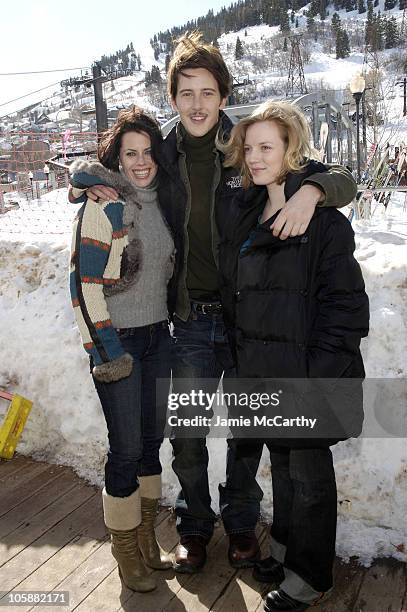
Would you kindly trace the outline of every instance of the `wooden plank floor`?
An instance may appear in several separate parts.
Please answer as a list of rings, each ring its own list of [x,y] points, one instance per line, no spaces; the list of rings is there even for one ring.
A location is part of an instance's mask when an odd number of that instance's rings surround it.
[[[10,461],[0,461],[0,591],[70,591],[70,606],[60,607],[18,606],[19,612],[31,610],[77,610],[81,612],[145,611],[150,612],[196,612],[263,611],[262,597],[268,591],[253,580],[250,570],[234,571],[227,562],[227,540],[221,526],[217,527],[208,549],[208,561],[203,572],[191,576],[176,574],[172,571],[155,572],[158,588],[150,594],[133,593],[121,584],[103,523],[100,492],[80,479],[69,468],[42,463],[17,455]],[[407,612],[407,566],[389,559],[377,561],[369,570],[358,566],[356,562],[345,564],[337,560],[335,568],[336,590],[331,599],[317,608],[322,612]],[[157,519],[157,532],[161,545],[168,550],[173,550],[178,542],[174,519],[168,509],[162,509]],[[267,554],[267,528],[264,524],[257,529],[264,553]],[[15,606],[0,606],[1,610],[15,610]]]

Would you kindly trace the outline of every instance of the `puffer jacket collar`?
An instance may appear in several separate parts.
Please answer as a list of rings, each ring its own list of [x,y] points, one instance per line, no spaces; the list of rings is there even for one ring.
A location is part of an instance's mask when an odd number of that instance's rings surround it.
[[[243,188],[237,196],[237,204],[241,210],[240,221],[242,226],[246,225],[242,219],[247,219],[250,224],[263,210],[268,197],[267,187],[263,186],[252,186],[244,191]],[[278,210],[273,216],[255,228],[251,241],[250,248],[254,248],[274,245],[280,248],[297,243],[306,243],[308,240],[308,232],[300,236],[291,237],[285,240],[281,240],[270,231],[270,226],[279,214]],[[326,168],[319,162],[310,159],[307,165],[301,172],[288,174],[285,181],[284,192],[286,201],[289,199],[299,190],[304,179],[317,172],[325,172]],[[328,209],[321,207],[316,207],[311,222]],[[238,231],[239,240],[242,232]]]

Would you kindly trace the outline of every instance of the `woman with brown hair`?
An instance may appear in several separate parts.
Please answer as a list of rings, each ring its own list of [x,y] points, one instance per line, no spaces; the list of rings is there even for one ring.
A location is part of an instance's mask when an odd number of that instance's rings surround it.
[[[270,452],[273,493],[273,521],[271,529],[271,556],[254,567],[254,577],[262,581],[279,585],[267,595],[265,606],[267,612],[278,610],[303,611],[321,600],[333,587],[332,570],[335,553],[336,519],[336,482],[330,446],[341,440],[359,435],[363,419],[361,384],[365,372],[359,347],[361,338],[368,334],[369,314],[368,301],[360,268],[354,257],[354,235],[348,219],[335,208],[317,208],[307,229],[299,224],[287,240],[281,241],[269,231],[283,205],[298,190],[305,179],[316,172],[327,171],[323,165],[313,160],[307,121],[299,109],[286,102],[265,102],[249,117],[233,128],[231,138],[226,147],[226,164],[241,170],[245,189],[238,198],[235,215],[220,248],[221,288],[226,323],[232,340],[239,379],[278,379],[292,388],[285,379],[304,379],[286,407],[287,413],[295,419],[307,413],[319,417],[315,432],[305,437],[303,429],[292,427],[287,437],[279,433],[281,426],[257,431],[258,439],[242,439],[241,448],[252,465],[258,465],[265,442]],[[345,390],[333,413],[327,395],[328,385],[320,381],[313,383],[308,379],[327,379],[337,392],[340,379]]]
[[[156,569],[166,569],[172,566],[170,558],[162,554],[155,539],[154,522],[161,493],[161,469],[159,454],[165,424],[168,388],[155,387],[158,379],[170,379],[171,340],[167,319],[169,302],[173,301],[174,251],[172,211],[162,210],[157,195],[157,186],[172,181],[171,175],[164,164],[160,164],[161,132],[155,120],[139,108],[133,107],[120,112],[116,123],[103,134],[98,149],[99,162],[75,162],[71,168],[74,197],[87,199],[76,216],[73,234],[70,285],[73,306],[85,349],[90,356],[91,372],[107,424],[109,443],[103,493],[103,504],[105,523],[111,536],[112,552],[118,563],[121,576],[126,586],[136,591],[149,591],[155,588],[155,582],[147,573],[146,566]],[[97,202],[84,196],[86,189],[95,184],[103,184],[114,188],[120,199]]]

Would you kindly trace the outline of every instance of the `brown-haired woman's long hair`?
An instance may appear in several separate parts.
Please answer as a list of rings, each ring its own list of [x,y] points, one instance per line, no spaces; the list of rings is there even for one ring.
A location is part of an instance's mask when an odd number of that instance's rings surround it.
[[[128,132],[146,133],[150,137],[152,158],[158,165],[159,152],[163,139],[159,125],[156,120],[139,107],[133,105],[132,107],[120,111],[116,122],[107,130],[102,135],[98,147],[98,158],[101,164],[109,169],[119,171],[119,158],[122,136]]]
[[[286,148],[281,171],[276,180],[277,184],[282,184],[288,172],[298,172],[304,167],[307,158],[314,157],[318,158],[318,154],[311,148],[309,127],[305,117],[299,108],[285,101],[267,101],[262,104],[248,117],[242,120],[232,128],[230,142],[219,146],[225,154],[224,166],[238,168],[242,176],[242,184],[245,189],[252,183],[250,173],[245,160],[244,146],[246,134],[248,127],[258,122],[271,121],[275,122],[279,129],[281,137],[285,141]]]
[[[214,45],[205,43],[201,32],[196,30],[190,33],[187,33],[177,40],[173,56],[169,64],[167,76],[168,90],[169,95],[172,99],[176,98],[178,86],[178,76],[186,70],[201,68],[208,70],[217,82],[221,99],[227,98],[231,90],[231,76],[220,52]]]

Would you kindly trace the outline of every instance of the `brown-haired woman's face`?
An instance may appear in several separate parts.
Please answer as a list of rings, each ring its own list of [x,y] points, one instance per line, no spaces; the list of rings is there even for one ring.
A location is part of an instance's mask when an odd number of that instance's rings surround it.
[[[146,187],[152,182],[156,175],[158,170],[157,165],[152,157],[151,146],[151,140],[148,134],[135,132],[126,132],[122,137],[119,157],[122,168],[127,178],[134,184],[139,187]]]
[[[267,121],[260,121],[251,125],[247,128],[244,145],[244,158],[249,170],[254,184],[259,185],[268,185],[274,182],[279,175],[282,169],[284,157],[286,150],[286,144],[282,138],[279,126],[273,120]]]

